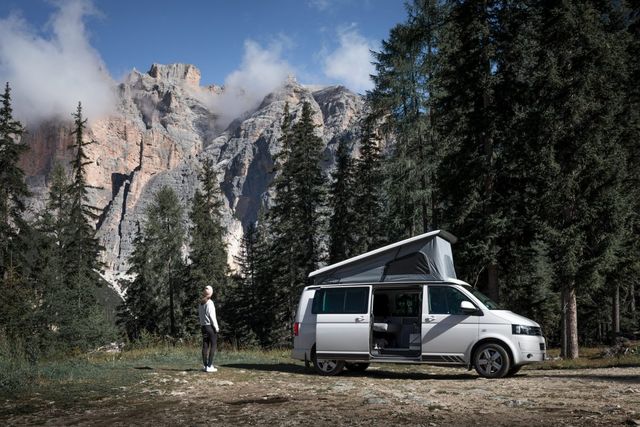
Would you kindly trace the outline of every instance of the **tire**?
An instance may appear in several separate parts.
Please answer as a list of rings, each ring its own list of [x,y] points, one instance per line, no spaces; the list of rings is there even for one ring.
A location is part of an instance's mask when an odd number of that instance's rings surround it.
[[[325,376],[334,376],[339,374],[343,370],[345,362],[341,360],[321,359],[314,358],[313,363],[315,369],[318,374]]]
[[[369,363],[365,363],[359,362],[361,363],[345,363],[345,365],[346,369],[352,372],[363,372],[368,368],[370,364]]]
[[[488,378],[501,378],[507,375],[511,368],[511,363],[509,355],[503,345],[496,343],[487,343],[480,346],[476,351],[474,355],[474,366],[477,372],[481,377]]]
[[[521,366],[515,366],[511,367],[506,376],[510,377],[515,375],[520,371],[523,366],[524,365],[519,365]]]

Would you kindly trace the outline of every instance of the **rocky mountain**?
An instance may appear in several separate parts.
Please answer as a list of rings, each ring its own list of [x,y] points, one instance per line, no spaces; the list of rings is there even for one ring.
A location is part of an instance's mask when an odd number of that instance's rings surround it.
[[[172,186],[186,208],[198,184],[198,175],[202,158],[212,158],[217,166],[225,207],[224,213],[231,257],[237,253],[243,228],[255,220],[261,204],[269,202],[268,186],[273,177],[273,160],[281,148],[278,142],[284,107],[287,102],[294,117],[300,114],[303,102],[311,103],[318,134],[326,144],[324,166],[327,173],[331,170],[338,141],[342,138],[354,138],[363,109],[363,98],[341,86],[309,87],[299,84],[291,77],[279,88],[264,98],[260,104],[223,128],[210,100],[225,90],[221,86],[200,86],[200,72],[195,66],[184,64],[160,65],[155,63],[146,74],[133,70],[117,88],[119,102],[117,112],[108,118],[90,119],[88,137],[96,142],[87,148],[92,163],[87,168],[88,183],[92,186],[91,203],[103,212],[96,226],[99,238],[104,247],[105,277],[113,283],[126,272],[134,237],[143,220],[144,212],[155,191],[163,185]],[[31,149],[21,161],[34,195],[33,204],[36,209],[43,207],[46,201],[49,175],[56,161],[67,165],[71,153],[67,149],[71,142],[71,123],[57,120],[44,123],[29,132],[24,139]]]

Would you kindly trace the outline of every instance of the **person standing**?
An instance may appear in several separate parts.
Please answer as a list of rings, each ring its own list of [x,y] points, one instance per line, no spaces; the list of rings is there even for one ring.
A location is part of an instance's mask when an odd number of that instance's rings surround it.
[[[212,365],[217,347],[217,335],[219,330],[214,303],[211,298],[213,290],[211,286],[206,286],[202,293],[202,297],[199,306],[199,319],[203,336],[202,356],[203,364],[203,370],[206,372],[217,372],[217,369]]]

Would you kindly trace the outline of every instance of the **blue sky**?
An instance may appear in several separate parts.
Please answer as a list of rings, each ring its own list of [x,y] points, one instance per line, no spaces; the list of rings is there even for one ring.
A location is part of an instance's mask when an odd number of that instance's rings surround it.
[[[114,79],[120,79],[133,67],[145,72],[153,62],[166,63],[181,62],[192,63],[202,71],[202,84],[221,83],[241,64],[248,40],[265,49],[277,51],[278,56],[291,67],[303,83],[343,83],[360,92],[367,87],[361,80],[349,79],[349,75],[358,72],[350,68],[362,64],[345,64],[346,70],[339,70],[341,64],[333,64],[336,69],[332,71],[327,67],[328,58],[346,44],[367,43],[369,47],[377,48],[380,40],[386,37],[390,28],[406,18],[403,0],[184,0],[180,1],[124,0],[93,0],[92,4],[95,10],[83,17],[90,44],[99,54]],[[3,0],[0,4],[0,20],[13,14],[21,17],[35,34],[46,39],[51,37],[51,17],[65,1],[29,0]],[[350,52],[343,49],[343,56],[334,57],[339,62]]]

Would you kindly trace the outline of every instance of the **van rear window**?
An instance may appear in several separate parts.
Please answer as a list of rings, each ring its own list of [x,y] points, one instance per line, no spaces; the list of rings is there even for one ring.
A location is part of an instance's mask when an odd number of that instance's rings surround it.
[[[312,308],[312,314],[366,314],[368,311],[369,291],[369,287],[351,287],[347,288],[333,288],[316,290]]]

